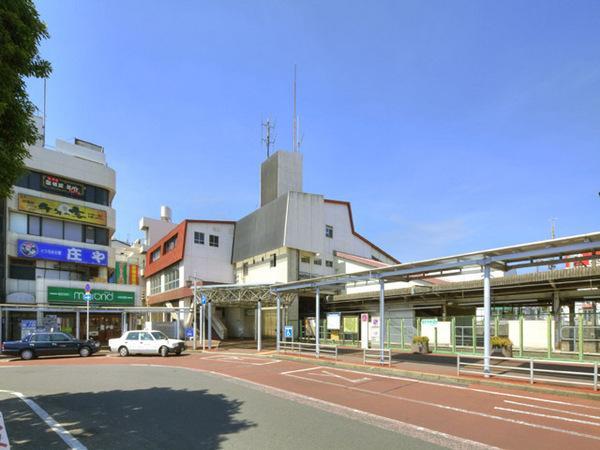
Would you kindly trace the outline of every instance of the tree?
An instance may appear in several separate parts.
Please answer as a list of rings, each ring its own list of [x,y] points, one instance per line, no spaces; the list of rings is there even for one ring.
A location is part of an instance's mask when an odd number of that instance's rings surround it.
[[[24,161],[29,155],[27,147],[35,143],[39,135],[33,119],[36,108],[27,95],[25,81],[27,77],[42,78],[48,77],[51,71],[51,64],[40,57],[38,46],[42,40],[49,37],[46,26],[41,20],[32,0],[0,0],[0,200],[11,195],[13,185],[24,170]]]

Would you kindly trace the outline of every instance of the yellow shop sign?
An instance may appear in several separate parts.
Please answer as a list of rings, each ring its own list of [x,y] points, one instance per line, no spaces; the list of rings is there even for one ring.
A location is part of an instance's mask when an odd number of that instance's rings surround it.
[[[58,201],[41,198],[24,194],[18,194],[18,207],[20,211],[30,212],[36,214],[62,219],[93,224],[100,225],[106,225],[106,211],[96,209],[65,202]]]

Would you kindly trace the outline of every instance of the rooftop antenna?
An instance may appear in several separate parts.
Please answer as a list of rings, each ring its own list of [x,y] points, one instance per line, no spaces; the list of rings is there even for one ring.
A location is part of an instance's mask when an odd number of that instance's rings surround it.
[[[297,131],[298,126],[297,109],[296,92],[297,88],[296,87],[297,79],[296,81],[297,75],[297,66],[298,65],[294,64],[294,69],[293,92],[293,143],[292,150],[296,152],[298,151],[298,129]]]
[[[46,145],[46,112],[47,82],[47,78],[44,78],[43,93],[43,110],[42,127],[43,143],[43,147],[47,146]]]
[[[275,134],[271,132],[275,127],[274,123],[268,118],[267,118],[266,122],[262,122],[261,130],[264,129],[264,133],[261,138],[261,141],[265,144],[267,152],[267,159],[270,155],[270,148],[274,145],[275,141]]]
[[[551,225],[551,239],[555,239],[556,237],[556,224],[557,218],[550,218],[549,221]],[[550,264],[548,267],[549,270],[555,270],[556,266],[555,264]]]

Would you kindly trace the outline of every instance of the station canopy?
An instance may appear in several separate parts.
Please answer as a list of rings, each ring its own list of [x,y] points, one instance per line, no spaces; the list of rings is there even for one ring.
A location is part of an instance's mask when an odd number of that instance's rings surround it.
[[[198,296],[204,295],[207,301],[216,306],[232,306],[255,307],[260,300],[262,307],[276,306],[276,298],[277,294],[271,289],[273,285],[267,284],[230,284],[226,285],[215,285],[191,287],[196,290]],[[295,293],[288,292],[280,295],[280,301],[283,306],[289,305],[296,297]]]

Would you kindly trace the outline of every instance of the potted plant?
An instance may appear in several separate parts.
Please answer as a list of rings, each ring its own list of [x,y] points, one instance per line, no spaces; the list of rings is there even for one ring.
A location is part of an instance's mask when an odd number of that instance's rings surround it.
[[[491,337],[492,356],[512,357],[513,355],[512,347],[513,345],[510,339],[506,337],[495,336]]]
[[[425,354],[430,353],[429,346],[429,338],[426,336],[414,336],[412,341],[411,350],[414,353],[418,353]]]

